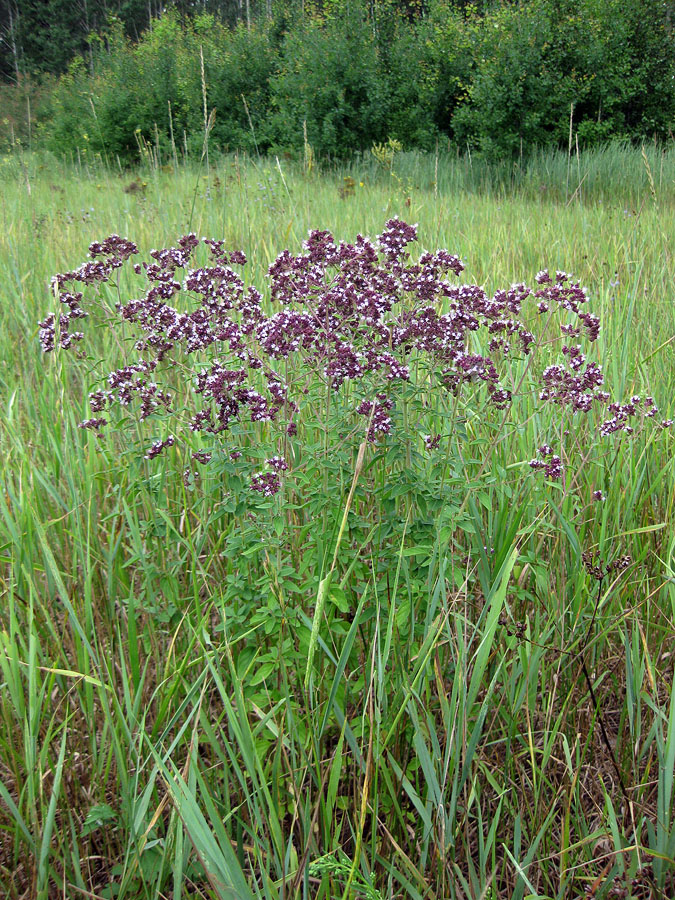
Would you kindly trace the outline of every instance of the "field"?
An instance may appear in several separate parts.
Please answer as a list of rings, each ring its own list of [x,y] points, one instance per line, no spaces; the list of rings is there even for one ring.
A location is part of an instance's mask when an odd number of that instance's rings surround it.
[[[1,587],[0,628],[0,883],[7,898],[370,898],[672,898],[675,894],[675,448],[671,429],[658,425],[675,414],[675,152],[613,148],[578,157],[546,156],[499,169],[455,157],[365,156],[344,169],[238,156],[122,171],[34,154],[0,160]],[[37,322],[58,307],[49,279],[84,262],[90,243],[114,232],[138,243],[141,259],[192,231],[247,254],[244,281],[259,288],[269,313],[266,270],[284,248],[298,254],[310,229],[329,229],[338,241],[378,235],[393,216],[420,227],[411,255],[444,247],[467,266],[458,281],[494,291],[522,281],[535,288],[539,270],[574,272],[602,323],[597,342],[578,341],[603,370],[614,401],[652,395],[660,412],[631,419],[636,432],[598,435],[597,420],[539,400],[534,374],[561,358],[559,324],[528,307],[539,362],[516,354],[506,367],[514,402],[495,409],[479,379],[468,379],[458,394],[441,391],[419,353],[410,363],[415,377],[398,388],[391,433],[364,440],[378,407],[353,414],[357,384],[336,394],[319,371],[291,356],[279,364],[285,380],[307,390],[297,435],[243,419],[217,436],[189,430],[198,368],[184,356],[157,369],[177,399],[176,408],[141,419],[135,406],[111,411],[101,437],[77,424],[93,415],[87,399],[109,372],[138,358],[130,323],[114,325],[116,303],[134,298],[131,269],[107,285],[82,287],[89,302],[82,349],[41,353]],[[289,463],[277,494],[250,490],[251,471],[278,453]],[[554,443],[565,467],[559,480],[529,466],[543,441]],[[148,448],[171,433],[177,440],[152,459]],[[209,465],[196,464],[192,453],[211,454]]]

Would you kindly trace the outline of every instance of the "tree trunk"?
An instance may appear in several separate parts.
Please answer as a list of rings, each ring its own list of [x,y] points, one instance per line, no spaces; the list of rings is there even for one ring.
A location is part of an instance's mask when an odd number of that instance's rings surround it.
[[[13,12],[13,5],[10,1],[8,5],[9,19],[9,41],[12,52],[16,83],[18,84],[20,79],[19,52],[16,41],[16,30]],[[17,11],[17,18],[18,16],[18,9]]]

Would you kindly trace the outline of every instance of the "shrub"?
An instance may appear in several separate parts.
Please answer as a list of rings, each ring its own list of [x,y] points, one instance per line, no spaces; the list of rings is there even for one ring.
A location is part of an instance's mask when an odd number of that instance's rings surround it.
[[[563,134],[565,109],[569,113],[570,86],[566,71],[556,71],[548,59],[554,27],[547,2],[535,1],[524,7],[504,7],[475,23],[471,31],[476,62],[468,87],[466,99],[452,116],[452,129],[459,146],[471,144],[491,158],[516,155],[524,148],[560,143]]]
[[[386,93],[387,120],[386,125],[387,135],[397,139],[407,148],[433,149],[439,132],[434,115],[434,93],[437,81],[437,65],[428,29],[423,21],[413,27],[399,15],[387,10],[387,16],[383,14],[377,30],[379,77]]]
[[[470,17],[468,25],[472,40],[473,59],[465,96],[451,118],[451,129],[459,145],[470,144],[492,158],[514,156],[535,147],[566,146],[569,138],[570,110],[574,107],[573,128],[585,146],[613,137],[634,139],[650,135],[668,136],[675,109],[673,31],[662,11],[639,0],[629,4],[586,1],[580,5],[554,0],[533,0],[525,4],[500,6],[483,17]]]
[[[271,96],[271,81],[277,65],[278,51],[272,30],[267,23],[253,24],[249,31],[242,24],[230,31],[221,31],[218,41],[212,41],[205,62],[208,106],[217,110],[213,134],[214,142],[225,149],[243,149],[250,153],[267,151],[272,141],[272,128],[269,115]]]
[[[249,115],[263,150],[270,142],[265,138],[269,83],[274,57],[268,30],[253,28],[249,33],[243,26],[231,30],[217,23],[212,16],[202,15],[187,27],[182,27],[176,15],[166,14],[134,45],[125,40],[118,24],[108,36],[107,49],[100,49],[96,61],[96,75],[92,80],[80,59],[75,61],[55,92],[46,131],[48,147],[60,153],[76,148],[113,159],[117,156],[126,163],[136,159],[142,142],[154,145],[159,137],[160,152],[168,155],[170,136],[169,103],[175,142],[181,147],[184,131],[192,144],[201,147],[204,130],[202,63],[203,57],[208,113],[215,107],[217,112],[212,137],[215,143],[227,148],[253,149],[255,145]],[[242,95],[246,97],[249,113],[245,110]]]
[[[89,76],[82,61],[76,58],[54,94],[50,123],[46,127],[48,147],[58,153],[77,149],[114,160],[116,156],[126,162],[138,157],[139,140],[153,143],[160,127],[162,138],[168,144],[168,102],[171,101],[174,127],[180,137],[183,129],[197,130],[201,120],[199,59],[189,61],[183,51],[186,36],[175,17],[167,15],[157,22],[157,27],[144,35],[143,40],[135,47],[125,40],[119,25],[113,27],[108,37],[108,47],[99,49],[93,79]]]
[[[307,140],[318,154],[345,157],[355,150],[366,150],[374,140],[386,139],[388,111],[386,88],[379,76],[377,48],[372,28],[360,5],[352,2],[340,16],[326,18],[316,17],[300,22],[286,34],[282,48],[279,69],[272,81],[273,126],[277,144],[298,151],[303,147],[303,125],[306,121]]]
[[[675,114],[675,36],[665,8],[646,0],[570,3],[565,0],[533,0],[520,4],[497,4],[482,13],[469,4],[463,12],[447,0],[434,0],[424,15],[405,15],[414,5],[403,7],[389,0],[374,4],[352,0],[345,6],[325,2],[320,9],[282,10],[273,17],[230,28],[204,13],[182,23],[174,12],[165,13],[134,45],[124,36],[121,24],[113,20],[87,64],[75,58],[44,110],[45,132],[50,148],[63,153],[78,149],[131,161],[138,157],[139,139],[168,148],[170,128],[168,106],[171,102],[174,134],[201,149],[204,125],[201,59],[205,69],[208,112],[216,110],[212,139],[226,149],[303,151],[305,135],[320,156],[344,157],[392,137],[409,146],[431,149],[441,134],[463,149],[468,145],[487,157],[508,158],[540,147],[568,147],[571,108],[574,132],[585,146],[614,138],[635,140],[670,136]]]

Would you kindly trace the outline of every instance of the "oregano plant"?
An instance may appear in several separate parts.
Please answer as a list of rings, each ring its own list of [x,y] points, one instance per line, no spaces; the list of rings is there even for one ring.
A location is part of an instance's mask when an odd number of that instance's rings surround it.
[[[312,230],[299,254],[284,250],[269,267],[266,285],[247,285],[241,272],[247,261],[243,251],[226,249],[223,241],[186,234],[172,247],[151,251],[143,262],[135,242],[113,235],[89,245],[89,259],[76,269],[53,276],[51,289],[60,306],[39,323],[39,339],[45,352],[82,350],[85,337],[79,325],[88,315],[91,291],[103,301],[103,286],[110,286],[107,322],[133,336],[133,359],[105,373],[88,395],[91,416],[79,424],[101,435],[117,421],[120,411],[134,412],[140,422],[158,420],[164,433],[150,437],[143,453],[150,461],[183,440],[190,452],[186,478],[220,451],[237,460],[248,445],[266,448],[263,465],[249,471],[249,489],[268,499],[278,493],[295,466],[293,447],[308,430],[323,428],[329,441],[328,419],[334,415],[355,434],[365,431],[369,443],[418,440],[427,453],[442,452],[444,436],[428,427],[440,403],[450,429],[458,403],[476,395],[507,418],[515,414],[517,396],[525,392],[541,406],[556,407],[558,415],[528,464],[550,479],[565,479],[565,437],[576,420],[589,417],[600,436],[631,433],[647,419],[669,429],[673,420],[660,419],[653,397],[632,396],[627,403],[612,401],[600,364],[587,356],[600,331],[600,319],[588,309],[588,292],[568,272],[539,271],[533,288],[521,282],[488,294],[482,286],[461,282],[462,261],[444,248],[411,255],[418,228],[393,217],[374,242],[359,234],[353,242],[337,242],[328,231]],[[137,284],[131,297],[122,296],[119,277],[122,267],[131,267]],[[536,366],[537,351],[544,351],[545,365]]]

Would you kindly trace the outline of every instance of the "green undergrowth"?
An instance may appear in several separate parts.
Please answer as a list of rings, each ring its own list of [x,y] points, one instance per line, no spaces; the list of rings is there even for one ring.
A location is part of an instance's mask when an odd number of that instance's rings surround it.
[[[541,268],[571,270],[587,286],[603,327],[596,353],[618,398],[650,393],[667,417],[675,390],[674,198],[672,158],[626,151],[623,161],[553,158],[522,172],[475,171],[471,162],[402,155],[388,168],[366,158],[347,169],[320,173],[279,161],[234,157],[170,171],[153,166],[132,174],[66,166],[46,156],[4,161],[0,239],[1,443],[0,541],[2,605],[0,616],[0,882],[5,896],[155,898],[525,898],[612,897],[672,897],[675,890],[673,627],[675,620],[675,488],[672,435],[648,429],[632,438],[600,441],[587,426],[574,424],[578,463],[563,483],[545,483],[527,466],[546,423],[528,395],[517,398],[523,415],[508,420],[471,399],[455,410],[451,429],[439,405],[438,428],[447,438],[432,459],[419,440],[395,435],[369,447],[357,473],[358,436],[344,434],[330,417],[300,446],[293,489],[256,501],[226,453],[196,479],[183,477],[190,447],[177,445],[150,462],[142,454],[154,432],[129,418],[105,441],[78,428],[99,361],[111,369],[126,352],[108,332],[90,333],[89,354],[74,365],[40,354],[36,324],[49,306],[48,278],[83,261],[90,242],[117,231],[145,250],[171,245],[188,228],[247,252],[250,283],[263,284],[267,267],[284,247],[297,252],[309,228],[328,228],[339,238],[377,234],[389,215],[419,223],[420,249],[444,247],[466,259],[466,279],[493,288],[534,277]],[[591,550],[607,563],[629,554],[631,566],[598,582],[588,575],[581,556]],[[336,563],[312,640],[316,598],[335,554]],[[426,406],[436,409],[432,393],[410,400]]]

